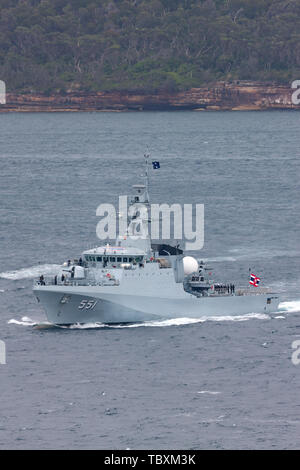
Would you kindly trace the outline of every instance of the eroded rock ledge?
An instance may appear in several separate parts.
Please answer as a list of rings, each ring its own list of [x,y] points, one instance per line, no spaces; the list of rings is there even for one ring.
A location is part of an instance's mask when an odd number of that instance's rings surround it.
[[[118,91],[89,93],[81,92],[73,92],[48,96],[40,94],[22,94],[6,93],[6,105],[0,105],[0,112],[58,112],[79,111],[129,111],[164,110],[168,111],[175,110],[239,110],[300,109],[300,105],[293,105],[292,100],[293,91],[289,85],[285,86],[252,82],[239,82],[232,84],[221,82],[211,87],[194,88],[186,91],[178,92],[159,92],[155,93]]]

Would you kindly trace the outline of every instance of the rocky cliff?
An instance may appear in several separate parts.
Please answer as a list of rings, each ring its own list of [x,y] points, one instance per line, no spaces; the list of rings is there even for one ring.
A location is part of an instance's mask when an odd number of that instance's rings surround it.
[[[210,87],[194,88],[186,91],[170,93],[161,91],[156,93],[119,91],[90,93],[78,92],[73,92],[48,96],[36,94],[21,94],[7,93],[6,98],[6,105],[0,105],[0,112],[18,111],[23,112],[29,112],[82,111],[124,111],[133,110],[137,111],[152,110],[239,110],[300,109],[300,105],[292,105],[292,90],[290,86],[267,85],[263,83],[244,82],[228,83],[219,82]]]

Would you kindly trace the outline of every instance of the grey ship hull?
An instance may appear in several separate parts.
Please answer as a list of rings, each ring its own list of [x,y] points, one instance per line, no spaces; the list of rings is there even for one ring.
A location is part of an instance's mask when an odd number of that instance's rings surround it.
[[[135,294],[131,295],[124,293],[111,292],[110,288],[91,286],[78,287],[56,286],[42,286],[36,285],[34,289],[34,293],[45,309],[48,321],[54,324],[61,324],[92,323],[96,322],[108,324],[133,323],[184,317],[195,318],[230,315],[234,316],[252,313],[268,313],[277,311],[279,300],[278,295],[274,294],[232,295],[202,297],[198,298],[183,291],[182,296],[166,297]]]

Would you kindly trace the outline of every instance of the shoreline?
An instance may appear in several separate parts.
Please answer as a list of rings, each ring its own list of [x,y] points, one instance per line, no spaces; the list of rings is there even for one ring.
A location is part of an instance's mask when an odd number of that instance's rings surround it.
[[[149,111],[174,111],[178,110],[209,111],[253,111],[276,110],[300,110],[300,105],[292,104],[292,95],[295,91],[288,85],[280,85],[255,82],[244,82],[232,83],[218,82],[214,86],[194,88],[185,91],[175,92],[160,91],[156,93],[144,91],[138,92],[121,91],[101,92],[77,92],[71,91],[64,94],[54,94],[50,95],[29,93],[6,93],[6,104],[0,105],[0,113],[19,112],[90,112],[94,111],[107,112]]]

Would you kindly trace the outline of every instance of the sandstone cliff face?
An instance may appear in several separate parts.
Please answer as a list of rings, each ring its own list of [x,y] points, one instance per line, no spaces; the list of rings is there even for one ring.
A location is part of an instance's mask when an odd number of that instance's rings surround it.
[[[288,86],[267,85],[262,83],[242,82],[231,84],[221,82],[212,87],[194,88],[186,91],[171,93],[167,92],[149,93],[145,92],[137,93],[123,91],[88,93],[80,92],[58,95],[18,94],[8,93],[6,97],[6,105],[0,105],[0,112],[18,111],[25,112],[44,111],[48,112],[63,111],[91,111],[164,110],[255,110],[282,109],[300,109],[300,105],[292,105],[292,96],[293,90]]]

